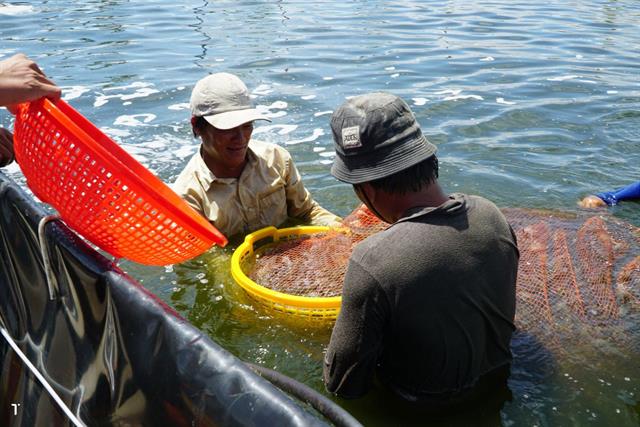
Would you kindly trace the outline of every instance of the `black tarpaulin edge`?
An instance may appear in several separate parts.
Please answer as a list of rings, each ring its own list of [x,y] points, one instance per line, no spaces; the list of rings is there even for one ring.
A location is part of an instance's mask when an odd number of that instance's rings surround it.
[[[326,424],[261,377],[250,370],[238,359],[191,325],[168,306],[92,248],[59,221],[50,222],[45,228],[46,244],[55,280],[51,299],[38,238],[38,225],[46,212],[9,178],[0,172],[0,323],[72,412],[86,425],[271,426],[310,426]],[[5,340],[0,337],[0,426],[71,425],[54,401],[21,361]]]

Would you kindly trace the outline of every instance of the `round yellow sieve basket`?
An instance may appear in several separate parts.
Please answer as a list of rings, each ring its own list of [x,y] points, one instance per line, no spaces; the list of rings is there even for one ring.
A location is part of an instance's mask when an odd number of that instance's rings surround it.
[[[234,279],[251,297],[260,303],[274,310],[285,313],[307,318],[326,319],[335,319],[339,312],[341,301],[341,296],[317,297],[294,295],[274,290],[259,284],[247,276],[243,267],[256,258],[257,251],[264,246],[297,239],[307,236],[312,236],[333,231],[338,231],[342,233],[349,233],[345,229],[317,226],[298,226],[280,229],[273,227],[266,227],[246,236],[243,242],[234,252],[231,259],[231,272]]]

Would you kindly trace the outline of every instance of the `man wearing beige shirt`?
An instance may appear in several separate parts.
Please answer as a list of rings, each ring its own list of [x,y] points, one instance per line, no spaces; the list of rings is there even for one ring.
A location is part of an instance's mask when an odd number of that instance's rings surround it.
[[[251,140],[254,120],[269,120],[253,108],[247,88],[239,78],[229,73],[217,73],[205,77],[196,84],[191,95],[192,128],[195,136],[200,137],[202,141],[199,151],[195,154],[172,186],[191,206],[207,218],[223,233],[229,237],[250,232],[269,225],[279,226],[290,218],[317,225],[338,226],[340,219],[316,203],[302,183],[301,177],[288,151],[278,145]]]

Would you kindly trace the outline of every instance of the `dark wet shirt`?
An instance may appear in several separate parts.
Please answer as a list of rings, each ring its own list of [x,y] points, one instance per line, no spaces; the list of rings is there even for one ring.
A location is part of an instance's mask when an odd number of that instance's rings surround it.
[[[408,401],[426,396],[457,393],[472,387],[480,376],[509,363],[511,359],[509,344],[514,327],[516,274],[519,255],[515,235],[503,216],[493,203],[480,197],[454,194],[442,206],[416,209],[384,231],[370,237],[357,246],[349,262],[344,284],[342,307],[325,356],[324,379],[328,390],[350,399],[366,393],[377,370],[379,380]]]

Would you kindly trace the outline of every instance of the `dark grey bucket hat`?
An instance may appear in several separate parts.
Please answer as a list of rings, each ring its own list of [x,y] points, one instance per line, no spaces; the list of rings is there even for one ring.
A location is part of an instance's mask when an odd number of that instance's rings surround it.
[[[331,116],[331,125],[336,153],[331,171],[332,175],[343,182],[357,184],[387,177],[412,166],[434,155],[437,151],[436,146],[427,141],[407,104],[400,97],[387,93],[380,92],[356,96],[343,103]]]

